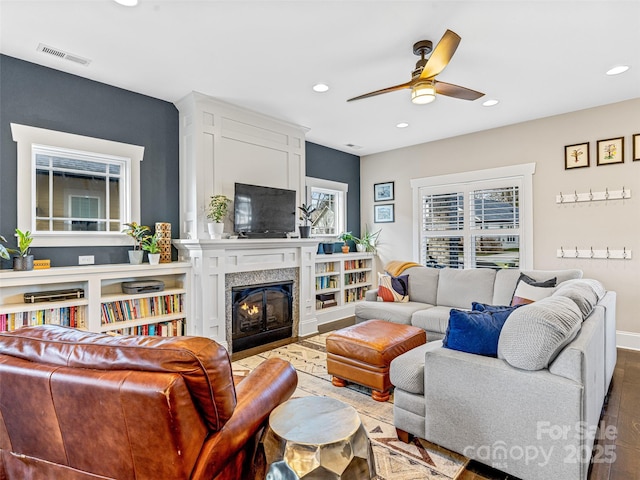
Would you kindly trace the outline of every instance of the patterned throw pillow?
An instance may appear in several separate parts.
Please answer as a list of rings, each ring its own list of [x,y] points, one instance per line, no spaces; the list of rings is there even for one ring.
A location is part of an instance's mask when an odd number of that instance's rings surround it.
[[[528,304],[550,296],[553,294],[557,279],[554,277],[545,281],[539,282],[524,274],[521,274],[518,280],[511,304],[512,306]]]
[[[388,274],[382,274],[378,273],[378,296],[379,300],[386,302],[409,302],[408,285],[408,281],[409,275],[402,275],[395,277]]]

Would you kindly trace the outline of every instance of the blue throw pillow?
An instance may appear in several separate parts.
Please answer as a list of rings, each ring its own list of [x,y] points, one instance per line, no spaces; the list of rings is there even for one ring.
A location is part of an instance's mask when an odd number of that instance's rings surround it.
[[[444,347],[469,353],[487,356],[496,357],[500,333],[505,322],[510,313],[518,307],[508,307],[485,305],[474,302],[472,311],[467,311],[451,309],[447,331],[443,340]]]

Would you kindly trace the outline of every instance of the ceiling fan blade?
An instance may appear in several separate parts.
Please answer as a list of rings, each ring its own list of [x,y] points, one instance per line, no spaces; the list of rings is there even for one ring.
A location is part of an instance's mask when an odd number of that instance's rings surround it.
[[[443,95],[460,99],[469,100],[473,101],[483,96],[485,94],[471,89],[448,83],[436,81],[436,90],[437,94]]]
[[[413,82],[411,81],[406,83],[390,87],[375,91],[355,97],[347,100],[347,102],[366,98],[382,94],[391,92],[408,88],[411,88]]]
[[[456,50],[461,40],[461,37],[451,30],[447,30],[435,48],[427,62],[420,76],[420,79],[424,79],[431,78],[441,73],[448,64]]]

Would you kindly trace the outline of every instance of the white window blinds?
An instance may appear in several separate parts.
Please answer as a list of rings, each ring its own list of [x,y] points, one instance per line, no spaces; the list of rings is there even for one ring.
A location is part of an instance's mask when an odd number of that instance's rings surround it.
[[[420,250],[421,264],[437,267],[464,268],[478,267],[493,268],[518,268],[520,264],[520,204],[521,180],[517,178],[499,180],[470,182],[462,184],[421,187],[419,193],[421,215],[420,220]]]

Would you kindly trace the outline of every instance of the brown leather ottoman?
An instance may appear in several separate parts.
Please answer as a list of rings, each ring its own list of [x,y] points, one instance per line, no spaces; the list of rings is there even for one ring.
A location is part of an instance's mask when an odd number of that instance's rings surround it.
[[[377,401],[387,401],[389,397],[389,390],[392,386],[389,377],[389,370],[390,362],[398,356],[416,347],[426,343],[426,333],[423,329],[409,325],[398,324],[381,320],[369,320],[331,333],[326,339],[327,361],[327,372],[333,376],[332,382],[334,386],[344,387],[348,381],[372,388],[372,398]]]

